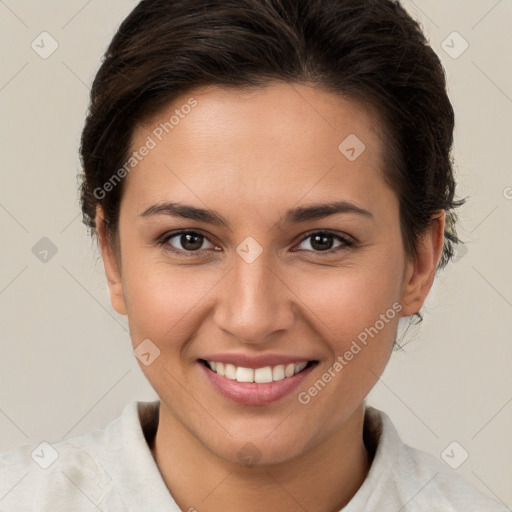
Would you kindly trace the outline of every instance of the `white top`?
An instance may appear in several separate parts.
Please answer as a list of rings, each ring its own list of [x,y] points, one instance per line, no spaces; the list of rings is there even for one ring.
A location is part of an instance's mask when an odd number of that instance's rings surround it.
[[[147,443],[157,431],[159,402],[133,402],[126,405],[121,415],[102,429],[96,429],[87,434],[52,444],[44,442],[24,445],[0,454],[0,512],[60,512],[100,510],[104,512],[180,512],[163,480]],[[369,474],[356,494],[341,512],[504,512],[510,510],[506,506],[492,500],[471,485],[442,461],[423,451],[410,447],[402,442],[388,415],[368,405],[365,417],[364,436],[367,447],[376,447]]]

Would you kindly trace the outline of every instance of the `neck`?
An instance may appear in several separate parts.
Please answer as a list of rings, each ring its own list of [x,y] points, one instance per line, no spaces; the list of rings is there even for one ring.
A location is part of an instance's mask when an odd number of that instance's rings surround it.
[[[242,510],[246,512],[259,512],[263,510],[311,511],[328,512],[338,511],[348,503],[362,484],[368,472],[371,462],[363,440],[364,404],[360,405],[340,429],[294,459],[271,465],[246,466],[221,459],[210,451],[178,421],[170,413],[161,403],[158,429],[152,445],[154,457],[164,480],[178,506],[185,511],[210,512],[216,511],[231,512]]]

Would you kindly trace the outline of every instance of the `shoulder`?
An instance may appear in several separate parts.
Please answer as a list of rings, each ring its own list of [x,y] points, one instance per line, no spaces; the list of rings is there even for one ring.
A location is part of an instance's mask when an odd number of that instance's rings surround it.
[[[137,401],[126,405],[122,415],[102,429],[97,429],[84,435],[53,443],[45,442],[34,442],[0,453],[0,494],[3,498],[2,505],[8,510],[52,510],[53,512],[89,509],[93,503],[100,508],[102,503],[108,502],[110,506],[116,503],[121,505],[122,501],[109,472],[110,456],[116,445],[126,434],[137,413]]]
[[[441,510],[451,511],[478,512],[485,510],[487,512],[502,512],[510,510],[505,505],[494,500],[476,488],[460,474],[429,453],[402,443],[399,452],[399,457],[397,463],[397,476],[403,489],[416,492],[409,498],[414,501],[417,507],[432,506],[445,507]],[[412,480],[414,487],[410,486],[409,479],[413,476]]]
[[[384,412],[367,406],[365,418],[365,442],[374,443],[375,455],[367,478],[360,490],[367,494],[368,503],[372,502],[372,496],[382,504],[387,503],[392,504],[405,512],[413,512],[427,510],[437,510],[445,512],[504,512],[509,510],[507,506],[492,499],[480,491],[454,470],[431,454],[405,444],[400,438],[390,419]],[[366,511],[374,508],[365,508]],[[347,512],[353,509],[347,508]]]
[[[107,474],[88,448],[95,441],[84,436],[77,444],[74,438],[56,443],[35,442],[12,449],[0,455],[0,496],[4,497],[1,504],[8,510],[53,510],[60,512],[63,505],[69,510],[80,510],[84,507],[90,507],[92,503],[99,505],[104,497],[112,491],[111,482]]]

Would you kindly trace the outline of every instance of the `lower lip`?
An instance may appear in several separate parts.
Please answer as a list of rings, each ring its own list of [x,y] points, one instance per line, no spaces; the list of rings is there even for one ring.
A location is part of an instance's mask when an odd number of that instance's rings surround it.
[[[244,383],[229,379],[214,372],[205,366],[203,363],[199,362],[200,367],[209,381],[217,390],[221,394],[237,403],[245,405],[265,405],[276,401],[293,392],[307,377],[315,367],[317,363],[313,364],[307,368],[291,377],[269,383]]]

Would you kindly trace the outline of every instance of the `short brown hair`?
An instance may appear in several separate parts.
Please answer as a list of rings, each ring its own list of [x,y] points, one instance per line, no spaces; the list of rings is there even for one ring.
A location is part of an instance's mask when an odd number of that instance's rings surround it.
[[[428,43],[418,23],[410,17],[398,1],[384,0],[142,0],[120,26],[109,46],[92,86],[90,108],[83,130],[80,149],[83,168],[81,199],[84,221],[94,234],[96,205],[102,205],[108,231],[112,236],[117,230],[122,183],[100,198],[94,192],[110,179],[128,158],[132,134],[137,123],[157,112],[176,97],[198,86],[215,85],[238,87],[264,86],[275,80],[293,83],[312,82],[325,89],[373,107],[379,115],[383,139],[386,143],[385,177],[399,198],[401,230],[406,252],[409,256],[416,254],[418,238],[426,229],[437,211],[446,210],[445,237],[439,268],[444,267],[453,255],[454,244],[458,242],[455,209],[466,201],[454,199],[455,187],[451,154],[455,114],[447,94],[444,70],[438,57]]]

